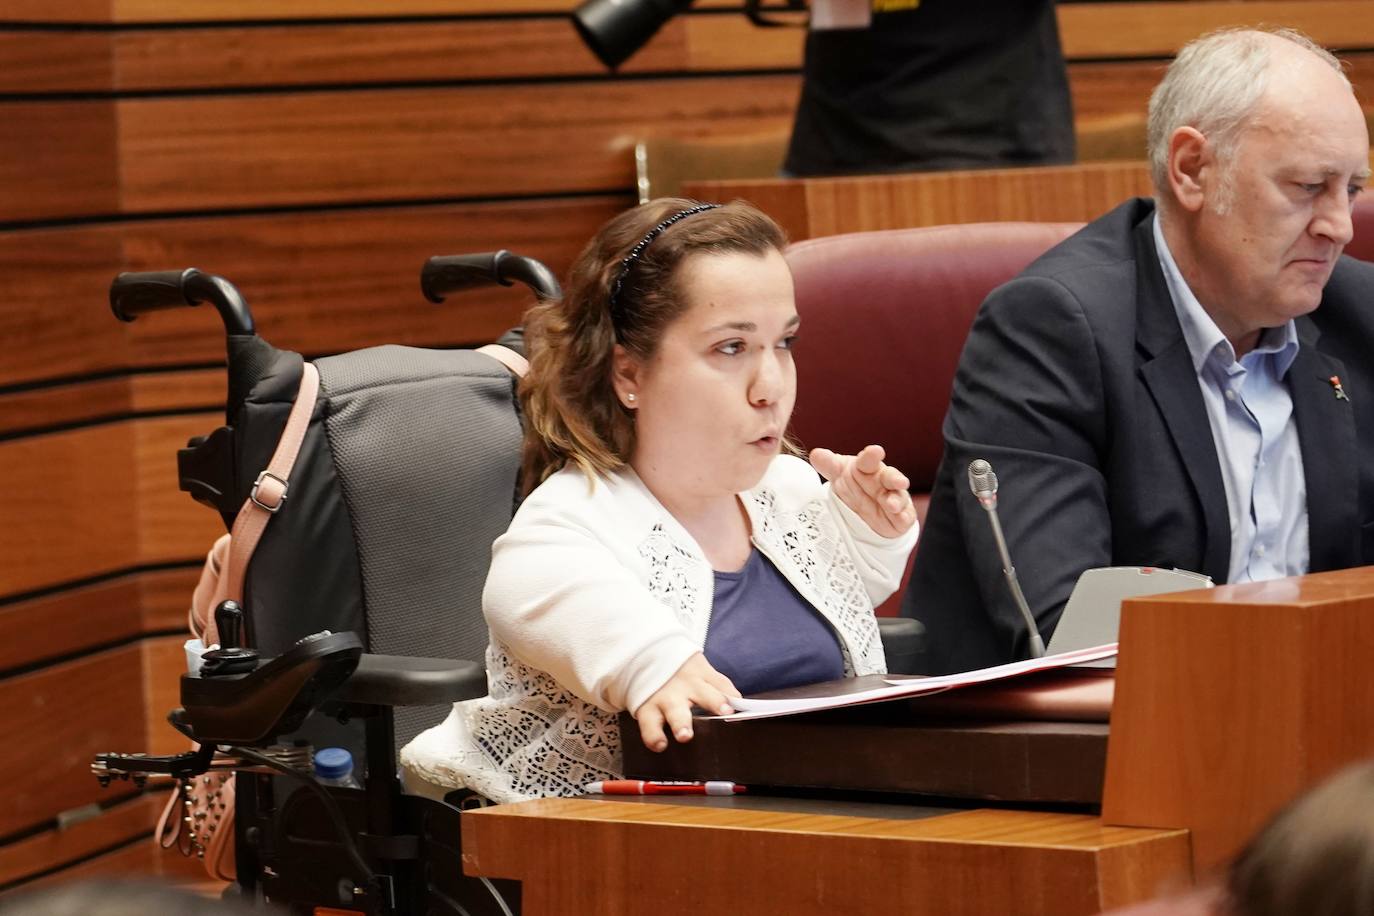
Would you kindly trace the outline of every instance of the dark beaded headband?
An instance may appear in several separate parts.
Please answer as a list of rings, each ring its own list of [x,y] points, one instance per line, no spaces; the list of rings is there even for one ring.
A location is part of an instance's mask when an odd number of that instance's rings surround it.
[[[712,209],[718,208],[720,204],[700,204],[681,211],[664,220],[647,233],[630,251],[622,261],[620,268],[612,287],[609,301],[611,317],[619,335],[621,303],[620,298],[622,287],[634,265],[650,244],[670,226],[689,216]]]

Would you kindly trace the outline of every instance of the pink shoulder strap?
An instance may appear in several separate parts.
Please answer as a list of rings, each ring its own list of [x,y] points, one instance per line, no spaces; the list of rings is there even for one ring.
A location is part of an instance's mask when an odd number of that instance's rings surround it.
[[[510,372],[518,377],[523,377],[528,371],[528,362],[525,357],[510,348],[497,344],[490,344],[477,348],[476,352],[480,352],[502,363]]]
[[[199,621],[203,642],[207,647],[219,641],[213,617],[214,608],[228,598],[242,603],[243,584],[248,563],[268,523],[287,498],[290,475],[302,444],[317,397],[319,386],[318,371],[312,363],[304,362],[300,386],[277,447],[267,467],[258,476],[248,498],[241,508],[232,526],[227,559],[215,593],[205,612],[206,619]]]

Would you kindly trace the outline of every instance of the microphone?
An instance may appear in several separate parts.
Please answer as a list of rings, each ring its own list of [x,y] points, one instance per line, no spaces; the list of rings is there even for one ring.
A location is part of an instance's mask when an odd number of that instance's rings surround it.
[[[1003,570],[1013,599],[1024,620],[1029,632],[1031,658],[1037,658],[1045,656],[1044,642],[1019,585],[1004,537],[997,512],[997,499],[998,483],[997,478],[989,462],[980,458],[972,461],[968,466],[967,471],[970,489],[988,515],[993,534],[1003,565]]]

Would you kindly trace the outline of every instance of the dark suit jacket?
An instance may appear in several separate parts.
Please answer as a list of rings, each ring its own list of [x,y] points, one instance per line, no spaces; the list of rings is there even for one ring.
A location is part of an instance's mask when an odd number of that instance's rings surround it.
[[[1219,584],[1227,579],[1231,538],[1224,485],[1198,381],[1158,261],[1151,228],[1154,203],[1138,198],[1119,207],[1052,249],[983,302],[963,352],[944,425],[945,448],[902,611],[927,627],[928,649],[922,670],[935,675],[1028,657],[1028,635],[1008,591],[986,515],[968,489],[966,469],[971,459],[987,458],[1000,478],[1000,517],[1022,588],[1047,642],[1079,574],[1087,568],[1112,565],[1175,567],[1208,574]],[[1311,572],[1340,569],[1374,561],[1374,265],[1342,257],[1315,312],[1296,321],[1301,348],[1287,375],[1302,452],[1308,504]],[[1339,375],[1350,401],[1336,399],[1330,377]]]

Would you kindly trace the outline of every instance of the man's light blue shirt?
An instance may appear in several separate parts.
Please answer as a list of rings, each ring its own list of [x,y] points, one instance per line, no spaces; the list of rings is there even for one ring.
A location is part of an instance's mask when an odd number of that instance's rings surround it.
[[[1256,347],[1236,361],[1234,349],[1189,288],[1167,245],[1156,213],[1153,223],[1153,234],[1164,275],[1198,379],[1220,464],[1232,531],[1228,582],[1255,581],[1307,573],[1309,562],[1308,514],[1302,459],[1290,394],[1283,381],[1300,347],[1293,320],[1280,327],[1264,329]]]

